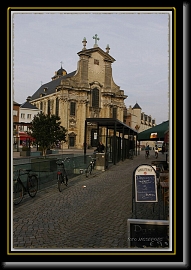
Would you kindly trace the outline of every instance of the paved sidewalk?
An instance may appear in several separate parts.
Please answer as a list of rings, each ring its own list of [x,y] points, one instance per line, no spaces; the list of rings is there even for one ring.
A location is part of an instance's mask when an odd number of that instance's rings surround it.
[[[55,185],[37,193],[36,197],[32,199],[26,194],[21,204],[17,206],[13,206],[13,248],[17,251],[29,249],[58,249],[69,250],[73,251],[82,249],[82,251],[87,250],[118,249],[128,249],[127,236],[127,219],[132,217],[132,182],[133,172],[136,167],[141,164],[151,164],[151,161],[156,160],[154,156],[154,151],[151,151],[150,159],[145,159],[143,152],[132,160],[128,159],[111,166],[106,172],[99,171],[95,171],[91,177],[87,178],[83,175],[77,177],[69,180],[69,185],[60,193]],[[156,206],[153,213],[153,205],[147,206],[144,202],[144,206],[137,207],[137,218],[152,219],[158,219],[159,215],[161,220],[163,217]],[[159,160],[165,160],[166,156],[159,153]]]

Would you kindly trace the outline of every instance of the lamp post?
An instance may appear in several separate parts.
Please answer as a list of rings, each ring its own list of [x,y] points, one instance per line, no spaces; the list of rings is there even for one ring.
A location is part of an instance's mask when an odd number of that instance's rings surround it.
[[[17,144],[16,139],[16,135],[14,135],[13,138],[13,151],[15,151],[16,147],[16,142]]]

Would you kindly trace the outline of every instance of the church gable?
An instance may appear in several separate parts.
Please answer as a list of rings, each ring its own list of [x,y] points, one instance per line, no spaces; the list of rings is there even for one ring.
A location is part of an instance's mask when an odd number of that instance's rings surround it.
[[[89,57],[88,70],[88,78],[89,82],[95,81],[99,81],[100,83],[104,85],[105,77],[105,64],[103,56],[98,52],[93,52],[90,58]]]

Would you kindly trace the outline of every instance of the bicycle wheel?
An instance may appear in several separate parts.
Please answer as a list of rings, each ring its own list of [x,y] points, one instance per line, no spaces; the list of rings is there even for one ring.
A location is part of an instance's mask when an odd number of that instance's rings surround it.
[[[68,179],[67,175],[64,175],[63,180],[63,184],[64,182],[65,186],[68,186]]]
[[[63,183],[64,185],[63,180],[63,178],[61,174],[58,174],[57,177],[58,189],[60,193],[63,189]]]
[[[13,201],[14,205],[18,205],[22,200],[24,196],[24,189],[21,183],[17,181],[15,181],[13,185]]]
[[[27,185],[28,193],[30,197],[35,197],[38,190],[38,179],[36,175],[32,175],[28,177],[27,181]]]
[[[92,165],[90,163],[86,171],[86,177],[87,177],[91,174],[92,170]]]

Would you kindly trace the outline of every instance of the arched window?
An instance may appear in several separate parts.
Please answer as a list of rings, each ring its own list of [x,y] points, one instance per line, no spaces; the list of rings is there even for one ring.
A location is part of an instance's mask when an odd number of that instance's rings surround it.
[[[99,107],[99,90],[96,88],[95,87],[92,91],[92,107],[98,109]]]
[[[76,112],[76,102],[70,102],[70,116],[75,116]]]

